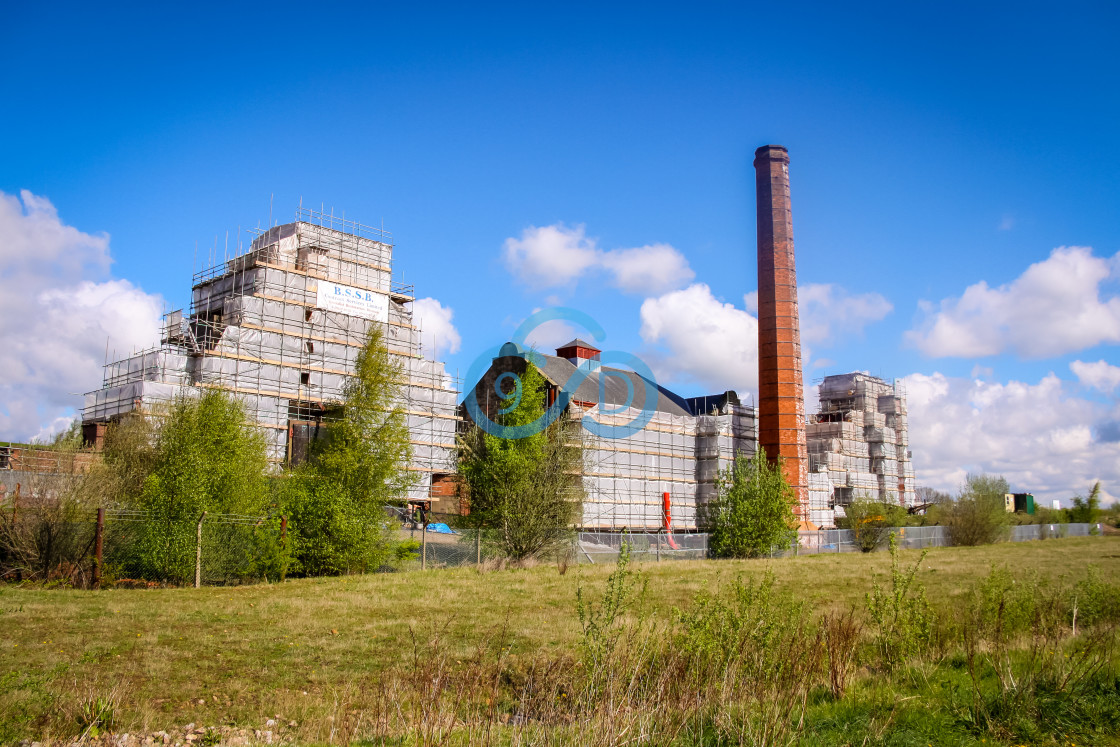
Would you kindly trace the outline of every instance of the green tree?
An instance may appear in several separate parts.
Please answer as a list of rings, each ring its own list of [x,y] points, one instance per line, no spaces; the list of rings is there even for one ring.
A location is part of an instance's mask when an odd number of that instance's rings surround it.
[[[504,556],[518,562],[565,546],[571,540],[573,524],[580,517],[583,497],[582,477],[583,457],[580,425],[562,415],[541,431],[521,438],[500,438],[474,425],[458,441],[459,472],[468,489],[471,523],[482,530],[488,542]],[[535,422],[545,414],[545,379],[528,360],[518,388],[502,401],[499,422],[505,426],[525,426]]]
[[[82,421],[76,418],[65,431],[61,431],[57,433],[46,443],[51,447],[78,450],[83,446],[82,427]]]
[[[182,396],[156,415],[158,422],[138,423],[139,413],[112,439],[106,465],[116,473],[111,483],[122,503],[147,511],[148,516],[130,556],[139,574],[177,582],[188,580],[194,573],[197,523],[203,512],[261,516],[269,510],[269,494],[264,473],[268,465],[265,438],[257,426],[249,420],[240,401],[221,390],[204,390],[199,397]],[[145,433],[150,440],[144,442],[136,436]]]
[[[708,507],[708,520],[710,533],[710,552],[717,557],[755,557],[769,553],[773,547],[788,548],[797,536],[797,522],[793,509],[796,504],[796,496],[785,477],[781,458],[772,464],[766,457],[765,452],[761,447],[752,459],[738,454],[732,464],[717,477],[717,497]]]
[[[1068,511],[1071,523],[1093,523],[1098,521],[1101,515],[1100,500],[1101,485],[1098,480],[1091,489],[1088,497],[1075,496],[1072,501],[1073,505]]]
[[[892,528],[910,525],[912,517],[900,506],[872,501],[866,497],[862,497],[844,508],[845,517],[837,522],[839,528],[852,530],[855,544],[864,552],[871,552],[886,543]]]
[[[1006,538],[1012,515],[1005,509],[1005,496],[1009,491],[1008,482],[1002,477],[981,474],[967,476],[965,485],[956,501],[951,504],[942,507],[941,519],[948,531],[953,545],[971,546],[993,543]]]
[[[292,532],[298,572],[308,575],[332,575],[373,570],[394,556],[395,546],[384,506],[392,500],[402,498],[415,479],[408,467],[411,451],[406,417],[401,403],[403,367],[389,356],[380,325],[372,324],[353,371],[344,388],[339,419],[327,425],[325,438],[313,442],[308,461],[292,472],[283,488],[284,502],[292,515]]]

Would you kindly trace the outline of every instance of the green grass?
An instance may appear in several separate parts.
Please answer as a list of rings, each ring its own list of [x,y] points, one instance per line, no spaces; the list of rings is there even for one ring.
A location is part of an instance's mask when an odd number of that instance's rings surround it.
[[[334,727],[373,684],[395,672],[407,678],[414,665],[414,634],[425,657],[433,650],[424,643],[437,632],[451,661],[463,661],[481,644],[505,636],[513,672],[530,662],[576,656],[581,632],[574,608],[577,585],[601,587],[612,567],[579,565],[562,575],[554,565],[533,568],[482,573],[465,569],[288,581],[281,584],[228,588],[80,591],[0,587],[0,743],[27,738],[66,738],[81,733],[98,698],[111,700],[114,730],[138,733],[198,724],[261,727],[267,719],[298,722],[290,732],[296,741],[329,741]],[[649,609],[661,616],[688,605],[701,587],[773,571],[778,588],[804,595],[817,610],[859,604],[874,580],[887,581],[891,562],[886,553],[806,556],[781,560],[646,563]],[[808,714],[816,724],[808,744],[933,744],[938,733],[949,743],[981,744],[967,732],[941,723],[949,715],[924,710],[938,687],[948,692],[960,674],[941,667],[933,679],[941,683],[914,685],[914,678],[892,683],[881,677],[865,676],[841,702],[814,702]],[[992,563],[1050,578],[1083,575],[1087,565],[1096,565],[1106,579],[1120,579],[1120,537],[1095,537],[931,550],[919,574],[934,607],[951,606],[967,585],[987,574]],[[906,551],[903,560],[916,561],[917,551]]]

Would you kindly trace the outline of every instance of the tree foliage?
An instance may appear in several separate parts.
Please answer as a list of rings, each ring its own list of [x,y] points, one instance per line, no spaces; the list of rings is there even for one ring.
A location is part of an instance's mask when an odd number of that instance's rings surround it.
[[[582,478],[583,454],[580,425],[561,416],[538,433],[515,439],[499,438],[474,425],[458,441],[459,472],[468,489],[471,521],[483,531],[488,543],[507,558],[520,561],[554,550],[570,541],[573,525],[581,513],[583,493]],[[545,379],[531,362],[527,362],[520,387],[502,402],[502,409],[509,410],[498,417],[504,426],[523,426],[537,421],[545,412]]]
[[[1087,497],[1075,496],[1072,501],[1073,505],[1067,512],[1072,523],[1093,523],[1099,520],[1101,514],[1100,503],[1101,484],[1098,480],[1091,489]]]
[[[1006,537],[1011,518],[1005,507],[1005,496],[1009,491],[1008,482],[1002,477],[981,474],[967,476],[965,485],[956,501],[942,507],[941,520],[948,530],[951,542],[955,545],[971,546],[994,543]]]
[[[863,552],[870,552],[884,545],[887,541],[893,527],[907,526],[912,523],[910,515],[901,506],[876,502],[864,497],[844,507],[845,517],[838,521],[838,528],[852,530],[854,542]]]
[[[312,442],[308,461],[293,471],[284,487],[284,502],[292,517],[297,570],[305,575],[332,575],[373,570],[391,558],[395,550],[383,505],[403,496],[414,479],[407,468],[410,457],[409,434],[400,396],[403,366],[390,358],[380,325],[373,324],[356,362],[355,372],[345,385],[339,420],[328,424],[325,438]]]
[[[796,495],[785,477],[780,458],[772,464],[766,457],[765,452],[761,447],[752,459],[738,454],[733,463],[717,477],[717,498],[708,506],[710,530],[710,550],[715,557],[755,557],[769,553],[773,547],[788,548],[797,536],[796,530],[797,522],[793,509],[796,503]]]
[[[89,486],[103,505],[138,509],[146,512],[146,518],[138,527],[136,539],[121,559],[128,574],[181,583],[193,576],[198,522],[203,513],[263,516],[272,508],[265,473],[268,466],[265,437],[248,417],[240,400],[220,390],[205,390],[198,396],[182,396],[150,414],[134,412],[107,431],[103,466],[90,476]],[[250,569],[253,574],[282,576],[284,560],[276,547],[269,552],[281,567]],[[273,535],[251,538],[255,541],[276,544],[279,538]]]

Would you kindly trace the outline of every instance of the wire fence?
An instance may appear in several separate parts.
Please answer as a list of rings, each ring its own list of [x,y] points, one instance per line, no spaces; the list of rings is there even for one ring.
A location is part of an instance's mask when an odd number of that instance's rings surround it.
[[[469,523],[469,518],[457,515],[422,512],[418,509],[387,507],[390,517],[401,524],[402,531],[421,544],[413,568],[433,568],[467,566],[499,560],[501,552],[487,542],[485,529],[480,542],[479,531]],[[586,531],[574,533],[569,558],[573,563],[615,563],[623,544],[628,545],[633,559],[640,562],[705,559],[710,557],[709,534],[690,532],[611,532]],[[788,546],[774,546],[765,556],[777,558],[816,554],[862,552],[862,545],[852,530],[830,530],[799,531],[797,539]],[[1012,526],[1005,539],[1012,542],[1083,536],[1102,533],[1102,524],[1045,524]],[[879,550],[886,547],[886,536],[894,534],[899,547],[905,549],[952,546],[948,529],[942,526],[883,528]]]
[[[283,577],[287,564],[286,522],[280,517],[206,513],[197,516],[175,517],[128,509],[89,509],[47,501],[26,506],[0,520],[0,579],[18,582],[27,581],[80,588],[221,585],[250,583]]]
[[[256,516],[212,513],[174,517],[127,509],[96,509],[48,501],[7,511],[0,521],[0,580],[27,581],[81,588],[228,585],[283,579],[290,561],[286,519],[280,516]],[[391,570],[451,568],[505,562],[501,548],[489,530],[472,525],[470,517],[386,506],[386,518],[398,541],[413,541],[415,557]],[[558,563],[615,563],[623,545],[629,546],[632,559],[642,562],[707,559],[710,555],[710,535],[705,533],[573,531],[571,544],[560,547],[555,553]],[[860,552],[864,545],[851,530],[801,531],[790,546],[774,546],[766,555],[776,558],[810,554]],[[1007,541],[1018,542],[1101,534],[1102,524],[1071,524],[1014,525],[1006,535]],[[884,528],[882,537],[892,533],[903,550],[952,545],[945,526]]]
[[[598,563],[615,562],[623,543],[629,544],[632,558],[640,560],[703,559],[709,557],[709,535],[702,533],[689,534],[669,533],[622,533],[580,532],[577,539],[577,557],[581,562]],[[796,541],[787,546],[773,546],[767,556],[777,558],[826,553],[847,553],[864,551],[853,530],[827,530],[799,531]],[[1013,542],[1102,534],[1102,524],[1069,523],[1064,524],[1025,525],[1012,527],[1006,539]],[[942,526],[923,527],[895,527],[883,530],[883,536],[894,534],[900,549],[916,549],[952,546],[948,530]]]

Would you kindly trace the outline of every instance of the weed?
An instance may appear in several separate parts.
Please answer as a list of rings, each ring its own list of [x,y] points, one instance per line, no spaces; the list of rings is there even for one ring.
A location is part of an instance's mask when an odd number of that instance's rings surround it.
[[[900,564],[897,540],[893,534],[888,541],[891,560],[891,580],[889,589],[885,589],[876,582],[866,597],[867,608],[876,627],[875,645],[882,664],[890,670],[908,659],[920,657],[926,650],[931,638],[932,628],[932,616],[923,585],[916,581],[916,575],[928,551],[923,550],[919,558],[911,568],[903,569]]]
[[[91,693],[79,706],[79,728],[83,737],[97,737],[102,732],[111,730],[116,722],[117,697],[115,693],[104,695]]]
[[[648,578],[643,574],[629,569],[631,552],[629,544],[623,543],[614,569],[608,578],[600,602],[596,604],[587,599],[583,585],[577,587],[576,609],[583,634],[582,645],[586,665],[591,672],[612,654],[623,631],[620,625],[622,615],[634,602],[643,599],[648,585]]]
[[[862,623],[856,619],[854,608],[850,608],[846,613],[826,613],[822,622],[828,665],[829,685],[832,696],[835,700],[841,699],[846,691],[849,679],[856,664],[856,655],[862,632]]]
[[[221,733],[213,728],[207,728],[196,743],[201,747],[215,747],[221,744]]]
[[[1106,730],[1120,724],[1120,708],[1108,697],[1101,697],[1104,692],[1116,693],[1115,625],[1108,625],[1102,610],[1108,603],[1103,582],[1093,574],[1073,586],[1063,583],[1043,585],[1036,578],[1016,579],[1005,569],[993,568],[988,576],[977,583],[970,596],[961,638],[972,686],[965,719],[978,730],[1034,741],[1059,733],[1082,732],[1084,725],[1104,722]],[[1090,624],[1083,624],[1079,635],[1076,626],[1079,599],[1086,600]]]
[[[769,573],[757,583],[739,578],[725,594],[699,593],[691,609],[677,614],[680,629],[674,647],[683,654],[688,688],[702,694],[713,716],[713,726],[722,736],[740,744],[786,744],[803,723],[808,694],[820,674],[824,646],[822,630],[813,625],[805,613],[805,602],[775,591],[773,574]]]
[[[94,720],[82,714],[91,682],[103,699],[109,682],[122,693],[113,706],[112,731],[133,733],[199,721],[199,689],[225,696],[222,723],[258,724],[262,713],[282,713],[296,723],[280,738],[296,744],[661,745],[691,747],[792,741],[802,745],[941,744],[1108,744],[1120,737],[1120,699],[1112,599],[1120,566],[1120,538],[1108,537],[931,550],[904,598],[926,586],[933,632],[916,669],[882,670],[877,641],[880,628],[862,605],[871,571],[891,568],[889,554],[818,555],[771,564],[757,561],[662,563],[636,574],[633,567],[580,566],[564,577],[551,566],[481,575],[466,569],[437,574],[392,574],[288,581],[265,588],[113,590],[97,593],[4,586],[0,603],[24,611],[3,616],[5,634],[0,651],[0,743],[71,741]],[[851,651],[830,629],[837,619],[864,628]],[[833,665],[850,666],[839,698],[833,693]],[[806,578],[828,578],[827,596],[806,593]],[[903,575],[919,556],[900,552],[894,566]],[[594,649],[601,652],[593,672],[585,665]],[[881,597],[890,596],[893,582],[882,578]],[[998,568],[1035,568],[1028,574]],[[691,631],[682,616],[698,619]]]

